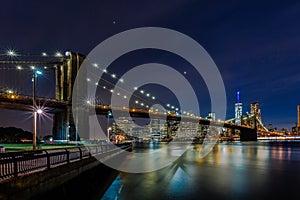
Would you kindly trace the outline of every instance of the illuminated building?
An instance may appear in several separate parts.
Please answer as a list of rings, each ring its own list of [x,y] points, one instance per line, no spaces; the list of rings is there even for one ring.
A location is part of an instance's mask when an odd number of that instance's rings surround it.
[[[242,103],[240,101],[240,93],[238,90],[237,95],[237,100],[235,104],[235,123],[237,124],[241,124],[242,110]]]
[[[261,112],[260,107],[259,109],[259,104],[258,102],[254,102],[250,104],[250,114],[252,115],[256,115],[256,119],[259,119],[257,120],[262,121]]]
[[[215,121],[216,120],[216,116],[215,112],[210,112],[209,111],[208,116],[207,118],[212,120]]]

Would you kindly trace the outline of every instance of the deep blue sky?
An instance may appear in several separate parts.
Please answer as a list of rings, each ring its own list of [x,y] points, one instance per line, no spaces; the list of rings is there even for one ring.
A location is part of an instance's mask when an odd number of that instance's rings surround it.
[[[46,52],[53,53],[58,50],[63,51],[70,50],[84,54],[88,54],[95,46],[110,36],[125,30],[140,27],[150,26],[170,28],[181,32],[193,38],[201,44],[213,58],[223,77],[227,94],[227,118],[231,118],[234,114],[235,92],[240,89],[242,102],[244,103],[244,111],[249,111],[249,104],[254,101],[260,101],[264,124],[272,123],[279,128],[286,127],[290,128],[297,120],[297,106],[300,102],[300,28],[299,24],[300,18],[300,4],[296,1],[261,1],[256,0],[246,1],[211,1],[175,0],[163,1],[159,0],[143,1],[134,0],[130,1],[102,0],[80,1],[25,1],[9,0],[1,3],[0,10],[0,48],[2,52],[11,47],[15,49],[20,53],[35,53]],[[0,120],[0,126],[10,125],[15,117],[14,111],[9,114],[1,109]],[[30,119],[25,122],[21,120],[21,124],[15,126],[24,127],[31,125]],[[50,78],[40,84],[51,84],[52,79]]]

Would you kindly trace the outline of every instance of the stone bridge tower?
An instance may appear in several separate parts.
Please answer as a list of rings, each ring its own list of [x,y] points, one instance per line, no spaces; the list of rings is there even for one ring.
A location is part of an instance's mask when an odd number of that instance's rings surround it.
[[[62,65],[56,67],[56,100],[66,101],[68,104],[66,110],[63,112],[55,113],[53,121],[53,135],[55,139],[66,140],[79,141],[81,137],[78,134],[80,125],[77,119],[73,119],[72,108],[72,94],[73,88],[77,73],[81,65],[85,58],[85,56],[81,54],[72,52],[66,52],[66,59],[65,57]],[[87,88],[87,85],[82,86]]]

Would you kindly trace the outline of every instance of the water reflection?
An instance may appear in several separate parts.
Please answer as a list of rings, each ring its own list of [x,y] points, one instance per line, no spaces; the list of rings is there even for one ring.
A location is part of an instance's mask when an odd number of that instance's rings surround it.
[[[200,158],[201,145],[192,145],[177,161],[162,169],[154,172],[135,174],[121,172],[118,177],[104,195],[102,199],[204,199],[264,199],[284,197],[297,197],[300,183],[300,143],[268,143],[254,142],[240,143],[233,143],[217,144],[214,148],[211,153],[204,158]],[[137,149],[134,151],[149,151],[149,149]]]

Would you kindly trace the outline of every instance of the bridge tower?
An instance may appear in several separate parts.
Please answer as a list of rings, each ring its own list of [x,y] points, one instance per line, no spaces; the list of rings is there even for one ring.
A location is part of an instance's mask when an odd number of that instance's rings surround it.
[[[66,101],[68,104],[65,112],[55,113],[53,118],[53,135],[55,139],[79,141],[80,139],[78,134],[80,126],[77,119],[73,120],[72,107],[72,92],[78,70],[79,70],[81,64],[86,57],[78,53],[70,52],[66,52],[67,59],[65,58],[62,65],[56,67],[56,99],[59,100]],[[81,87],[88,87],[85,85]]]
[[[242,103],[240,101],[240,93],[238,90],[237,95],[237,100],[235,104],[235,124],[241,124],[242,110]]]

